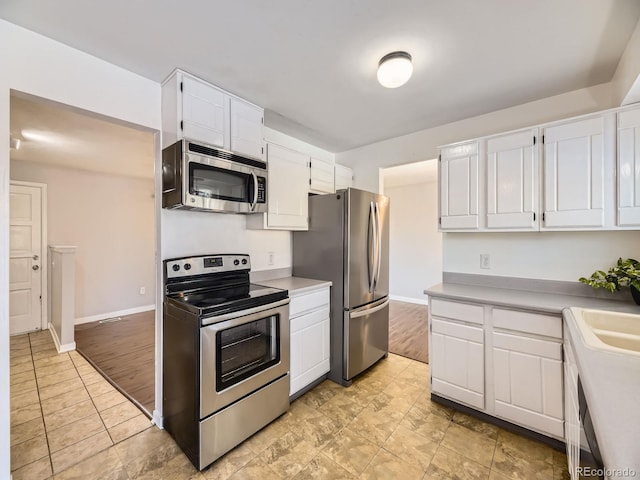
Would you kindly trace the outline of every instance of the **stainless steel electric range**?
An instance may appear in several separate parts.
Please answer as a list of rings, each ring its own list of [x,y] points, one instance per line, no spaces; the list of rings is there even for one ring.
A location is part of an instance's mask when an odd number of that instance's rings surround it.
[[[196,467],[201,470],[289,409],[289,300],[288,291],[249,284],[250,256],[223,254],[164,260],[163,375],[163,406],[164,426]]]

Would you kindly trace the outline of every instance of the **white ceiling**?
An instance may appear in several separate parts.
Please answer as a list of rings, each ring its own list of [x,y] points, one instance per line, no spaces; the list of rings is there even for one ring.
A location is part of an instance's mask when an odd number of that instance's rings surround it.
[[[43,100],[12,95],[10,111],[10,136],[21,140],[20,149],[10,149],[11,160],[27,161],[97,172],[144,178],[154,178],[154,142],[152,133],[121,125],[93,115]]]
[[[425,161],[381,169],[384,189],[416,184],[432,183],[437,182],[438,174],[438,163],[437,159]]]
[[[175,67],[182,68],[266,108],[266,125],[331,151],[339,151],[596,84],[609,82],[640,15],[640,0],[401,0],[293,0],[263,1],[184,0],[180,2],[149,0],[114,0],[99,2],[80,0],[3,0],[0,4],[0,17],[160,82]],[[414,58],[414,77],[403,87],[391,91],[376,82],[377,59],[393,50],[407,50]]]

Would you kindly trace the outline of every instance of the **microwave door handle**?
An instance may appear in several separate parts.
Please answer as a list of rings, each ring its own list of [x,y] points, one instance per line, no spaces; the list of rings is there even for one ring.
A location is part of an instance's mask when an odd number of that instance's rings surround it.
[[[254,188],[253,195],[253,200],[250,206],[250,210],[253,211],[256,207],[258,199],[258,182],[257,177],[253,171],[252,170],[251,174],[253,181]]]

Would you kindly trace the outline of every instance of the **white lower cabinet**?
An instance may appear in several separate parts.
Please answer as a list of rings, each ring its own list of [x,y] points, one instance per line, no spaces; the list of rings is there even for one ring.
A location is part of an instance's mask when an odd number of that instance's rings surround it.
[[[510,310],[488,305],[471,304],[432,297],[430,301],[430,360],[432,393],[474,408],[488,414],[554,438],[563,439],[565,434],[564,427],[562,333],[562,317],[527,311]]]
[[[295,394],[330,371],[330,286],[320,290],[304,294],[291,296],[290,309],[290,396]]]
[[[432,392],[456,399],[464,403],[477,408],[484,408],[484,373],[483,332],[482,328],[434,318],[431,323],[432,379]]]
[[[494,388],[495,396],[495,414],[499,417],[558,438],[563,438],[562,345],[557,342],[528,337],[521,334],[494,333],[493,338]]]
[[[484,334],[483,329],[484,317],[483,306],[439,299],[432,299],[429,306],[431,387],[433,393],[484,410]]]

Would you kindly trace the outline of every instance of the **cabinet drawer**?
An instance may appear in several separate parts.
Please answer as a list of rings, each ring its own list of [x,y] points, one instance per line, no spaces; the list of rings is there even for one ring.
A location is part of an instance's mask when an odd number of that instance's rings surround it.
[[[556,342],[525,337],[524,336],[499,333],[493,332],[493,347],[502,349],[519,352],[533,356],[542,357],[560,361],[562,360],[562,344]]]
[[[328,307],[330,303],[330,288],[325,288],[325,289],[307,294],[292,296],[290,302],[290,317],[292,318],[300,315],[312,310],[324,307]]]
[[[560,317],[527,312],[494,308],[493,311],[493,326],[497,328],[529,333],[560,339],[562,338],[562,318]]]
[[[319,310],[312,311],[308,313],[299,316],[291,320],[290,330],[291,334],[295,333],[327,320],[330,316],[329,311],[330,311],[328,306]]]
[[[449,301],[433,298],[430,302],[430,311],[432,316],[443,317],[481,325],[484,323],[483,306]]]
[[[432,322],[432,332],[435,333],[471,341],[479,343],[483,343],[484,334],[482,328],[475,327],[464,325],[433,319]]]

